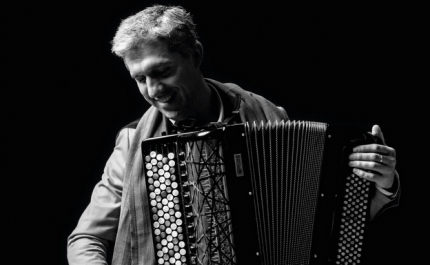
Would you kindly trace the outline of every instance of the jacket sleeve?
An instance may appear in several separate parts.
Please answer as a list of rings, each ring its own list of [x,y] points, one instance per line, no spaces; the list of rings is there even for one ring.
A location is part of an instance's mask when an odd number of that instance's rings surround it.
[[[401,192],[400,185],[400,179],[398,174],[396,170],[395,180],[397,189],[396,190],[391,196],[388,196],[383,194],[377,189],[375,189],[375,193],[371,200],[370,207],[370,219],[372,220],[388,209],[399,205],[400,196]]]
[[[115,147],[105,166],[101,181],[96,185],[93,191],[90,202],[80,218],[76,228],[68,238],[68,244],[67,255],[69,264],[107,264],[106,257],[108,245],[115,240],[119,220],[122,190],[123,184],[123,173],[125,166],[127,153],[129,149],[131,140],[134,134],[135,129],[125,128],[118,135]]]

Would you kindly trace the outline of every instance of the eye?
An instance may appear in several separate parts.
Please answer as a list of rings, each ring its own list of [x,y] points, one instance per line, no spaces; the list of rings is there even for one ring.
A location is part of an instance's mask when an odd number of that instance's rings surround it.
[[[172,69],[170,68],[164,68],[166,69],[162,69],[158,71],[154,71],[154,77],[163,78],[170,76],[172,73]]]
[[[170,75],[171,73],[171,69],[169,69],[167,70],[162,72],[160,76],[162,77],[166,77]]]
[[[139,76],[136,78],[137,82],[142,83],[146,83],[146,76]]]

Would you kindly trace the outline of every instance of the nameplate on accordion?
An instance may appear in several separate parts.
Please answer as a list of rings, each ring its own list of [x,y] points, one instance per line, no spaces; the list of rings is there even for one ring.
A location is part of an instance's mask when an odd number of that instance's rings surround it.
[[[211,265],[216,264],[359,264],[363,251],[364,230],[368,217],[370,189],[369,182],[355,176],[348,164],[348,157],[354,146],[376,142],[371,134],[348,128],[334,126],[324,123],[300,121],[230,125],[218,128],[148,139],[142,142],[142,153],[144,161],[145,182],[150,208],[146,214],[150,214],[154,249],[158,264],[190,265],[195,264]]]

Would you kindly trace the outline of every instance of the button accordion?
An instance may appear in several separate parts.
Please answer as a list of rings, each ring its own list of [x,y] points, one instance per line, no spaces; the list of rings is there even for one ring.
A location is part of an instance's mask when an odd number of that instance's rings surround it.
[[[359,264],[363,250],[363,236],[368,218],[370,183],[354,175],[348,164],[348,157],[354,146],[377,142],[371,134],[324,123],[300,121],[270,123],[229,125],[219,128],[153,138],[142,141],[142,153],[144,160],[146,186],[154,249],[158,264],[190,265],[195,264],[267,264]]]

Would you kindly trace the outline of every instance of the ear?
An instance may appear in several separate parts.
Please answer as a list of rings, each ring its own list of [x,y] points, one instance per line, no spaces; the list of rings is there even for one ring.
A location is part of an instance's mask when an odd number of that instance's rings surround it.
[[[203,60],[203,48],[202,44],[198,41],[196,40],[196,47],[193,54],[194,63],[196,68],[198,68],[200,67]]]

